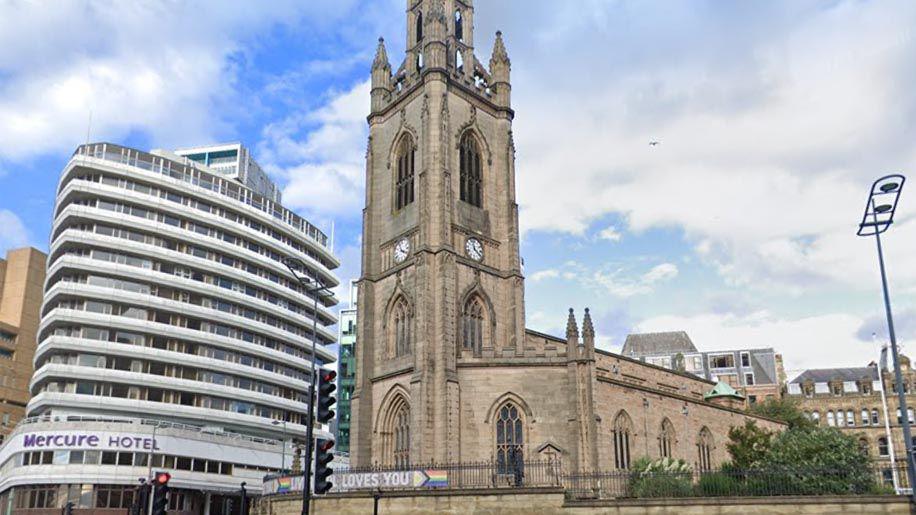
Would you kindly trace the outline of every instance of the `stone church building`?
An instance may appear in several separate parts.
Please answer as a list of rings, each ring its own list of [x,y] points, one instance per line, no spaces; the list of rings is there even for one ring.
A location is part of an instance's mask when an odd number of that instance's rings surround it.
[[[527,460],[559,457],[567,470],[624,470],[640,456],[682,458],[704,469],[726,460],[727,429],[747,420],[736,395],[717,395],[709,381],[595,349],[595,331],[587,309],[579,322],[570,309],[565,338],[546,335],[525,328],[524,279],[520,264],[509,56],[499,32],[487,67],[475,57],[473,0],[407,0],[407,51],[402,64],[393,70],[382,39],[373,64],[360,284],[356,384],[352,398],[351,465],[405,467],[412,464],[493,460],[504,465],[518,455]],[[776,428],[780,424],[760,419],[762,426]]]

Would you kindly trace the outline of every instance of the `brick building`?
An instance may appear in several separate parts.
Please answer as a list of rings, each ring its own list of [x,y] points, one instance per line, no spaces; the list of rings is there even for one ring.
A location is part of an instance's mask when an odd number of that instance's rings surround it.
[[[726,431],[749,417],[736,407],[734,396],[705,396],[716,386],[711,381],[595,349],[595,332],[588,311],[578,320],[570,309],[564,338],[525,329],[524,279],[520,265],[518,211],[515,196],[515,147],[512,130],[510,63],[501,34],[497,33],[488,68],[474,56],[474,10],[470,0],[407,0],[407,56],[393,72],[382,39],[372,67],[371,107],[362,249],[355,387],[352,397],[350,456],[354,466],[384,465],[405,468],[412,464],[492,460],[507,470],[516,459],[561,458],[565,467],[577,470],[627,469],[639,456],[682,458],[705,469],[726,459]],[[776,422],[760,420],[765,427],[780,428]]]
[[[33,371],[33,363],[45,275],[46,255],[32,247],[9,251],[5,260],[0,259],[0,443],[4,440],[23,416],[30,397],[29,384]]]
[[[893,370],[883,370],[874,362],[865,367],[820,369],[805,370],[788,384],[787,396],[798,401],[804,413],[820,425],[836,427],[857,437],[864,452],[880,461],[889,461],[892,454],[901,461],[906,453],[901,425],[902,415],[899,406]],[[914,423],[914,409],[916,405],[916,374],[908,357],[901,355],[902,386],[907,398],[909,420]]]

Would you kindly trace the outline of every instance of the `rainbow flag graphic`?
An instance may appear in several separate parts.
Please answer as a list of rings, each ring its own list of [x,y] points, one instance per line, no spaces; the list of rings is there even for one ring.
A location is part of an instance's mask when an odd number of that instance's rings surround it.
[[[277,493],[287,493],[291,491],[292,487],[292,477],[284,477],[278,479],[278,488]]]
[[[443,470],[425,470],[425,473],[429,478],[425,485],[425,486],[430,487],[448,487],[448,475],[447,471]]]

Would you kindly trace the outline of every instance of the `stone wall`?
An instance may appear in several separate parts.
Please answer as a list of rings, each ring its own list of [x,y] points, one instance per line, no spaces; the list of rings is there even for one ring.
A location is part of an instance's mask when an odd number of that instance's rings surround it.
[[[484,514],[491,515],[593,515],[597,514],[618,515],[655,515],[708,514],[712,515],[781,514],[785,513],[819,515],[843,513],[896,514],[912,514],[907,497],[888,496],[872,497],[798,497],[691,499],[612,501],[565,501],[562,489],[526,489],[522,490],[504,490],[449,492],[444,491],[406,494],[386,494],[378,500],[378,514],[416,515],[434,513],[444,515]],[[369,494],[327,496],[313,502],[311,514],[362,515],[373,513],[375,499]],[[301,499],[297,494],[262,499],[252,511],[252,515],[298,515],[301,511]]]

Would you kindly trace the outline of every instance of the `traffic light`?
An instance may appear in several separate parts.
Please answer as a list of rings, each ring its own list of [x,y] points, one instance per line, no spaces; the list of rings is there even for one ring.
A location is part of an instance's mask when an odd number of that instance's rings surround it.
[[[335,442],[331,440],[318,439],[316,443],[315,468],[314,488],[315,494],[325,494],[333,487],[333,483],[329,479],[333,472],[330,465],[334,458],[332,452]]]
[[[169,488],[168,484],[171,476],[168,472],[156,472],[153,483],[153,498],[152,515],[167,515],[168,501]]]
[[[318,390],[317,413],[317,419],[319,423],[324,424],[330,422],[334,417],[336,413],[332,409],[338,400],[332,394],[336,389],[334,382],[337,376],[336,371],[330,370],[318,370]]]
[[[74,505],[73,502],[67,502],[65,506],[65,510],[64,511],[65,515],[73,515],[73,509]]]

